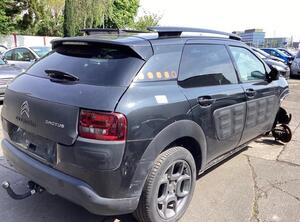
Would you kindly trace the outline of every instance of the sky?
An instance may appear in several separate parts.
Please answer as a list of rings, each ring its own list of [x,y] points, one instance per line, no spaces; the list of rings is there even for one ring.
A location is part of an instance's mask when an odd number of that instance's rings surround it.
[[[250,0],[246,1],[242,0],[140,0],[141,8],[138,15],[142,15],[144,11],[161,15],[160,26],[179,26],[205,28],[228,32],[237,31],[244,31],[245,29],[260,28],[266,32],[266,37],[289,37],[293,36],[294,41],[300,41],[300,0]]]

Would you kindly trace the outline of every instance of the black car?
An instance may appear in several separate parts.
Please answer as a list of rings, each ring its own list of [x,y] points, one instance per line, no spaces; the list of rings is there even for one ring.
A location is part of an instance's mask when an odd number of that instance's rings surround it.
[[[266,64],[271,68],[275,68],[281,75],[287,79],[290,77],[290,73],[291,71],[288,65],[287,65],[282,62],[275,60],[274,61],[271,57],[264,55],[268,53],[266,53],[263,51],[259,49],[252,47],[252,50],[262,59],[263,59]],[[262,53],[263,52],[265,53]]]
[[[5,61],[1,59],[0,60],[0,101],[3,101],[6,87],[7,87],[8,83],[9,83],[19,74],[24,71],[23,69],[14,65],[10,64],[9,64]]]
[[[165,222],[176,221],[185,213],[193,195],[197,176],[234,153],[244,148],[254,138],[271,130],[282,101],[288,93],[288,85],[285,79],[279,76],[276,69],[270,69],[239,37],[232,34],[202,29],[170,27],[154,27],[149,29],[151,33],[140,34],[118,30],[114,37],[95,35],[80,37],[58,39],[53,42],[53,51],[30,67],[26,72],[19,76],[8,86],[2,112],[2,123],[5,137],[2,141],[3,152],[8,161],[21,173],[30,179],[30,192],[17,196],[6,181],[3,186],[13,198],[20,199],[45,190],[52,194],[56,194],[82,206],[94,214],[111,215],[133,213],[139,221]],[[209,34],[210,36],[188,35],[192,32]]]

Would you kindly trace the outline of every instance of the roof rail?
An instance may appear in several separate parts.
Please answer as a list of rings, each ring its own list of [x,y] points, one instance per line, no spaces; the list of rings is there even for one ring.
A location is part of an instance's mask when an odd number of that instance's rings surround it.
[[[237,40],[241,40],[241,38],[239,36],[232,33],[230,33],[219,31],[214,30],[197,28],[181,27],[176,27],[166,26],[164,27],[156,26],[154,27],[148,27],[147,29],[150,31],[154,32],[158,32],[159,37],[180,37],[183,32],[198,33],[216,34],[219,35],[227,36],[231,39]]]
[[[145,32],[134,30],[119,29],[105,28],[84,28],[86,29],[81,29],[80,31],[85,33],[86,35],[99,34],[99,33],[106,34],[118,34],[118,35],[126,33],[143,33]]]

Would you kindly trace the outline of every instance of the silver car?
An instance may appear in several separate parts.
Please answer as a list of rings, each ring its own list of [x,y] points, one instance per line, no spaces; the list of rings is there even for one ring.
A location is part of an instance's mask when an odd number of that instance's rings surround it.
[[[8,64],[14,64],[22,68],[27,69],[31,64],[51,51],[51,47],[42,46],[40,47],[19,47],[8,50],[7,51],[3,53],[2,58],[8,62]]]
[[[0,101],[3,101],[6,87],[16,76],[24,71],[25,70],[13,64],[7,64],[7,62],[1,59],[0,60]]]
[[[291,69],[291,76],[300,76],[300,50],[295,57],[294,61],[292,62]]]

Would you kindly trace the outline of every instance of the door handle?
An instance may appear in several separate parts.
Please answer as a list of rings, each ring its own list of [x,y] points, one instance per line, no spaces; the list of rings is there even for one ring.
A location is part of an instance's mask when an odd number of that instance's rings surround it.
[[[210,96],[200,96],[202,97],[198,97],[198,103],[201,105],[199,106],[206,107],[211,106],[216,100],[214,99]]]
[[[250,88],[251,89],[246,89],[246,95],[248,98],[252,98],[255,97],[256,93],[256,91],[255,90]]]

